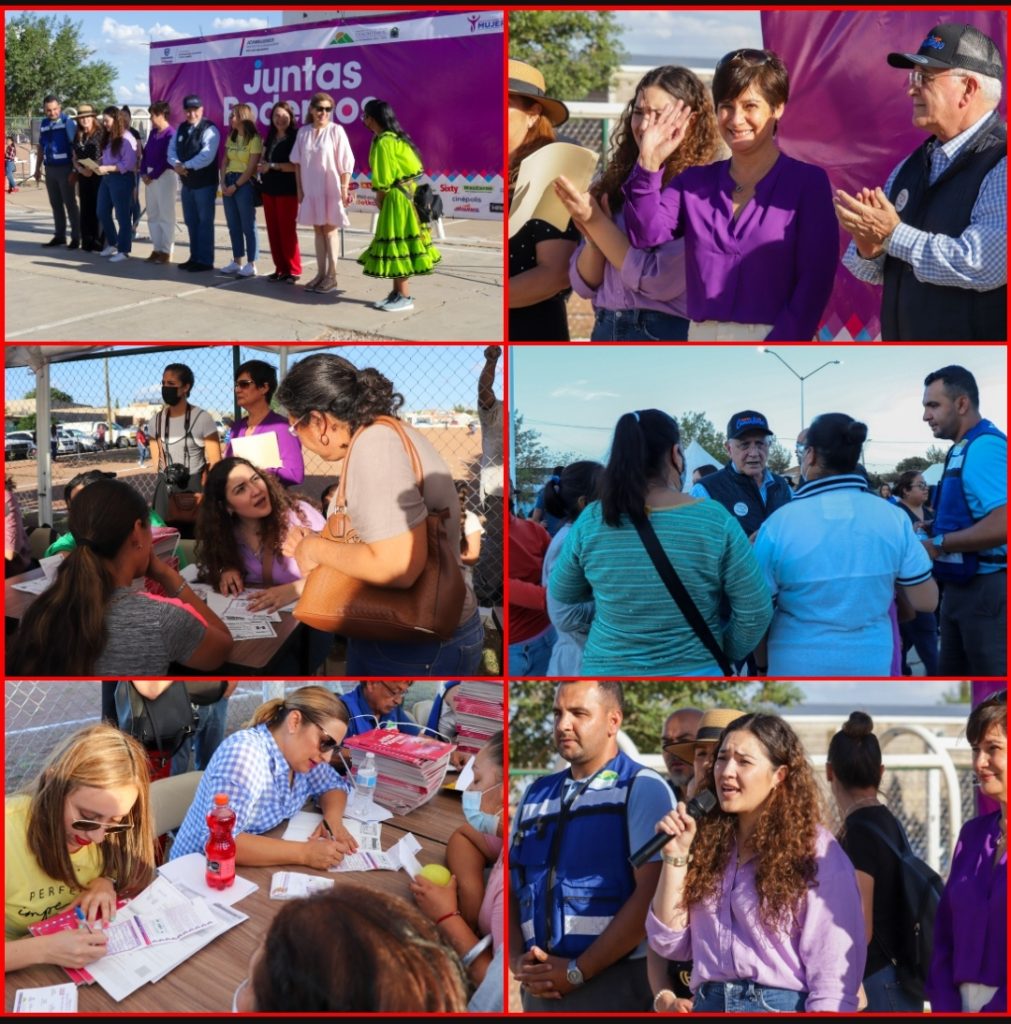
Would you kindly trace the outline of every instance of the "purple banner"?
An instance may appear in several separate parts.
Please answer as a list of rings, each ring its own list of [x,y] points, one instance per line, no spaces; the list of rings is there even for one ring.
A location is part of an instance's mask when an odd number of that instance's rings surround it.
[[[994,40],[1006,62],[1006,16],[1003,12],[960,9],[947,11],[870,11],[804,12],[790,10],[761,12],[764,46],[782,57],[790,73],[790,97],[779,133],[781,148],[789,155],[825,168],[833,186],[852,194],[863,187],[883,187],[890,172],[926,138],[924,133],[912,125],[912,102],[908,94],[906,71],[887,65],[888,52],[915,52],[932,26],[950,22],[971,23]],[[833,292],[819,334],[819,340],[868,340],[880,337],[881,288],[858,281],[840,264]],[[840,258],[850,238],[839,229]]]
[[[502,12],[456,12],[433,15],[384,15],[381,20],[341,21],[150,44],[150,96],[171,103],[171,124],[180,122],[183,97],[192,93],[201,96],[206,116],[222,129],[230,106],[243,101],[254,107],[262,135],[266,135],[270,109],[279,98],[289,101],[299,114],[298,125],[305,124],[309,100],[316,91],[328,92],[335,100],[334,120],[345,127],[356,159],[353,208],[364,209],[375,206],[369,183],[368,154],[373,135],[361,122],[362,106],[373,97],[388,102],[422,154],[427,175],[443,198],[446,216],[498,218],[502,215],[504,20]]]

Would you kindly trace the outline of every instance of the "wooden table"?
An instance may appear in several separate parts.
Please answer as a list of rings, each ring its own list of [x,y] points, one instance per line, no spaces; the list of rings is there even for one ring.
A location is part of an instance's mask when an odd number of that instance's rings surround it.
[[[244,675],[253,670],[265,668],[301,625],[289,611],[281,611],[281,622],[272,623],[277,635],[273,637],[236,641],[233,645],[228,661],[210,674]],[[14,588],[14,584],[40,578],[44,575],[42,569],[36,569],[5,580],[4,611],[6,619],[20,621],[38,595],[23,592]],[[185,669],[186,673],[192,674],[193,670]]]
[[[228,930],[159,982],[144,985],[118,1004],[97,983],[78,988],[80,1014],[116,1012],[227,1013],[235,989],[246,976],[250,956],[259,946],[274,916],[285,903],[268,898],[272,873],[285,868],[335,879],[335,887],[351,882],[400,896],[412,903],[407,872],[375,871],[334,874],[297,865],[266,867],[238,867],[237,874],[258,884],[258,890],[236,903],[235,908],[248,916],[248,920]],[[411,831],[422,846],[417,858],[422,863],[444,863],[447,838],[464,822],[458,796],[441,791],[425,806],[406,816],[396,816],[383,823],[382,845],[385,851]],[[6,974],[5,1009],[10,1012],[18,989],[67,983],[65,971],[53,965],[39,965]],[[284,823],[267,834],[278,837],[284,832]]]

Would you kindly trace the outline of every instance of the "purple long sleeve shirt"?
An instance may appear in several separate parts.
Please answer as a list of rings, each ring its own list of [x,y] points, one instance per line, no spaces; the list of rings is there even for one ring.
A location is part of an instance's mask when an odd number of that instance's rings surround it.
[[[125,133],[122,139],[122,143],[118,156],[114,155],[110,144],[106,145],[102,153],[100,164],[104,166],[115,165],[119,173],[132,173],[136,170],[137,160],[137,143],[131,134]]]
[[[253,429],[252,433],[271,431],[276,434],[281,463],[280,467],[269,469],[285,487],[301,484],[305,476],[303,456],[300,442],[290,434],[288,420],[276,412],[269,412],[265,418]],[[232,438],[242,437],[249,433],[248,420],[243,420],[233,426]],[[224,452],[224,457],[232,457],[232,446],[230,441]]]
[[[935,920],[933,958],[925,990],[933,1013],[959,1012],[963,1009],[959,984],[971,982],[997,987],[997,994],[982,1008],[983,1012],[1005,1012],[1007,1007],[1007,856],[1005,850],[995,867],[995,855],[1000,836],[1000,811],[971,819],[963,825],[953,857],[951,867]]]
[[[152,131],[149,135],[143,151],[142,164],[142,174],[154,180],[158,179],[168,168],[168,150],[169,142],[173,139],[175,130],[170,125],[160,131]]]
[[[248,546],[236,530],[239,552],[242,558],[242,573],[246,586],[253,588],[266,585],[263,562]],[[301,516],[293,509],[288,513],[287,528],[306,526],[317,532],[322,530],[326,521],[319,510],[305,501],[298,501],[297,506]],[[271,570],[271,587],[293,582],[302,578],[297,562],[293,556],[280,556],[272,559]]]
[[[576,294],[591,301],[595,309],[618,310],[649,309],[681,317],[687,317],[685,285],[685,245],[682,239],[669,238],[656,247],[648,249],[630,248],[627,252],[621,270],[606,260],[602,283],[595,288],[586,283],[581,276],[577,266],[578,257],[587,244],[582,240],[570,260],[569,275],[571,284]],[[624,213],[620,210],[614,219],[617,227],[625,231]]]
[[[661,188],[662,171],[649,172],[636,164],[623,187],[626,200],[624,211],[629,240],[635,248],[648,249],[680,235],[686,240],[687,311],[690,319],[773,325],[766,341],[812,340],[831,293],[839,259],[839,231],[833,208],[829,179],[822,169],[781,154],[776,164],[756,186],[754,196],[733,220],[733,183],[727,161],[687,169]]]
[[[669,960],[693,960],[691,988],[694,993],[704,982],[752,981],[764,986],[807,992],[805,1012],[855,1012],[866,959],[865,927],[854,868],[846,854],[827,830],[819,828],[816,844],[817,885],[810,888],[800,914],[799,927],[791,934],[766,928],[758,915],[759,903],[755,880],[756,858],[738,867],[736,845],[722,881],[722,890],[716,906],[696,905],[689,909],[689,928],[679,931],[669,929],[656,918],[651,907],[646,920],[647,939],[652,949]]]

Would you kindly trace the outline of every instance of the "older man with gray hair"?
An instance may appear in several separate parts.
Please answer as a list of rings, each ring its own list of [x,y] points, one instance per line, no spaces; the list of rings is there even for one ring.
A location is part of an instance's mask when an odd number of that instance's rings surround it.
[[[1003,340],[1006,336],[1007,217],[1006,128],[998,113],[1004,68],[996,43],[973,25],[941,24],[931,29],[916,53],[890,53],[886,59],[892,67],[909,68],[907,90],[913,104],[912,123],[931,136],[892,172],[883,188],[864,188],[854,196],[837,189],[834,204],[841,226],[853,237],[842,262],[859,279],[883,286],[881,333],[884,340]]]

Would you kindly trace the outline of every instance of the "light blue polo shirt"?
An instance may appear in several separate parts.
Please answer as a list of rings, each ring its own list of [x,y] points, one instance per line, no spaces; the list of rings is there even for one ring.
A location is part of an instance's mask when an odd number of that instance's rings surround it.
[[[982,435],[972,442],[963,465],[962,474],[963,487],[967,503],[974,518],[981,519],[996,509],[1007,505],[1007,440],[993,435]],[[1006,566],[1007,544],[979,553],[1001,558],[1004,565],[980,562],[977,573],[981,575],[1001,571]],[[961,446],[961,442],[953,448]]]
[[[896,585],[911,586],[931,579],[931,561],[903,511],[867,491],[865,479],[856,473],[815,480],[800,487],[789,504],[775,511],[760,528],[753,549],[777,605],[769,635],[769,676],[890,676],[894,643],[889,613]]]

